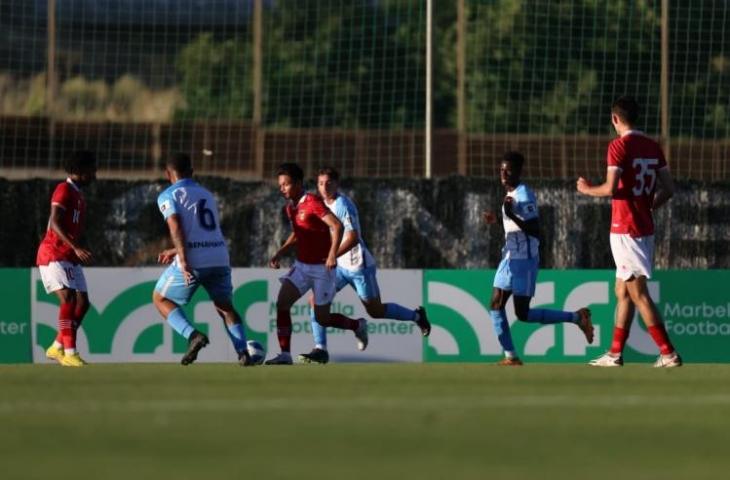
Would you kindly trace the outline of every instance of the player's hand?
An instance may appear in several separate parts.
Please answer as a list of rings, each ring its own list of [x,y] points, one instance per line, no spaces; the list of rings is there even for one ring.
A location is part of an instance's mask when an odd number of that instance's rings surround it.
[[[178,264],[181,272],[182,272],[185,282],[186,286],[191,284],[195,279],[194,274],[186,262],[178,259]]]
[[[170,264],[173,260],[176,254],[176,250],[174,248],[172,249],[167,249],[159,253],[157,259],[158,263],[168,265],[166,264]]]
[[[82,264],[86,264],[90,263],[93,258],[93,257],[92,253],[88,250],[80,247],[73,249],[75,254],[81,262]]]
[[[583,177],[579,177],[577,181],[576,187],[578,192],[585,194],[586,194],[591,184],[588,180]]]
[[[482,213],[482,217],[485,223],[488,224],[495,224],[497,221],[497,216],[495,212],[490,210],[491,211],[486,211]]]
[[[330,254],[327,259],[325,265],[328,270],[330,270],[334,269],[337,265],[337,260],[335,255]]]
[[[512,217],[513,209],[513,201],[514,201],[513,197],[509,196],[505,196],[503,203],[503,206],[504,212],[506,216],[511,218]]]
[[[270,259],[269,264],[270,268],[277,269],[281,268],[280,267],[280,259],[278,255],[275,255]]]

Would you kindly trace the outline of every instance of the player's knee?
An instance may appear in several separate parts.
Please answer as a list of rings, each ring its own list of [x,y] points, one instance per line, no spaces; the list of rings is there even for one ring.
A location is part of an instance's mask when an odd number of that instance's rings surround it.
[[[515,307],[515,313],[517,317],[520,321],[528,321],[529,307]]]
[[[376,305],[366,305],[366,311],[371,318],[377,319],[381,319],[385,317],[385,307],[381,304]]]

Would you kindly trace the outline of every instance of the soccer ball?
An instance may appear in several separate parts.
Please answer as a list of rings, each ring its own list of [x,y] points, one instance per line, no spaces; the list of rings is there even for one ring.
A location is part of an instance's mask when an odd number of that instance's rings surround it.
[[[250,356],[254,363],[254,364],[259,365],[263,363],[265,356],[265,351],[263,346],[257,341],[253,340],[249,340],[247,343],[247,349]]]

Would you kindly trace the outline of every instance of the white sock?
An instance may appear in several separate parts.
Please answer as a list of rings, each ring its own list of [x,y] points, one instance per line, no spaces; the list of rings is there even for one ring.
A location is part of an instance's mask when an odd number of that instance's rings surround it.
[[[74,348],[66,348],[64,351],[65,355],[69,356],[70,355],[75,355],[76,353],[76,349]]]
[[[515,352],[513,351],[505,351],[505,357],[509,359],[515,358],[516,356]]]
[[[63,347],[62,343],[58,342],[59,341],[54,340],[52,347],[56,349],[62,349]]]
[[[327,347],[323,345],[319,344],[316,344],[315,347],[315,349],[317,349],[326,351],[327,349]]]

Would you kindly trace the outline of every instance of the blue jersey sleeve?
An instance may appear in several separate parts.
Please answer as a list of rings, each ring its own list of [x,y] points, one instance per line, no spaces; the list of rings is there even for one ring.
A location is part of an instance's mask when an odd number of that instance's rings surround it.
[[[177,213],[171,192],[170,193],[169,189],[162,192],[158,197],[157,201],[159,209],[165,220],[167,220],[173,214]]]
[[[524,186],[518,193],[517,191],[515,212],[522,220],[526,221],[538,218],[538,214],[537,201],[534,193]]]
[[[357,219],[357,211],[352,203],[347,201],[344,197],[340,196],[337,203],[334,213],[343,225],[345,233],[346,232],[354,230],[358,230]]]

